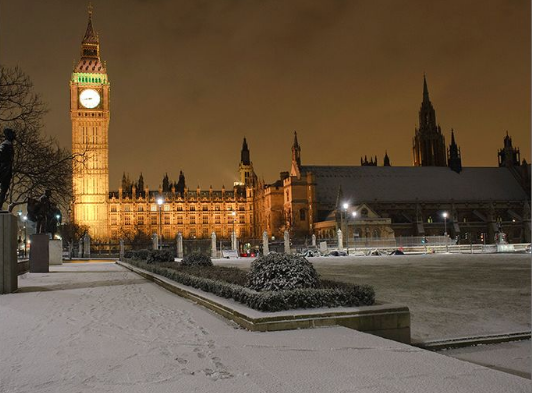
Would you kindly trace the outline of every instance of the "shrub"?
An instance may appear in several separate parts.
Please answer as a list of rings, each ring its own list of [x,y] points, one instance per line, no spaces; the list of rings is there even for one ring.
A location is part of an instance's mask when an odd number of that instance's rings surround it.
[[[158,262],[170,262],[174,261],[174,257],[172,253],[170,251],[166,250],[151,250],[149,253],[146,263],[150,264]]]
[[[302,257],[292,255],[280,254],[271,254],[257,258],[252,262],[250,272],[248,278],[248,287],[257,291],[268,291],[291,290],[309,288],[317,288],[319,283],[318,274],[311,263]]]
[[[124,257],[124,258],[129,259],[133,258],[134,252],[130,250],[126,251],[125,250]]]
[[[133,258],[139,260],[147,260],[150,253],[150,250],[144,249],[139,249],[141,250],[137,250],[133,251]]]
[[[203,254],[199,252],[192,252],[184,257],[181,263],[182,266],[213,266],[212,260],[211,260],[210,256]]]
[[[140,268],[166,277],[181,284],[206,291],[225,298],[231,298],[256,310],[270,312],[301,308],[340,307],[369,306],[375,303],[375,294],[373,288],[367,285],[354,285],[329,281],[323,288],[314,288],[274,291],[266,291],[260,292],[238,285],[193,275],[186,273],[191,268],[183,269],[180,265],[166,264],[149,264],[139,261],[130,261],[131,264]],[[215,270],[205,268],[202,270]],[[341,284],[337,287],[335,283]]]

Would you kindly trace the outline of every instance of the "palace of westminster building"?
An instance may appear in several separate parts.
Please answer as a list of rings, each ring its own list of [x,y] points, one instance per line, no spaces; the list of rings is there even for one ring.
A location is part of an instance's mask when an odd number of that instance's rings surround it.
[[[108,140],[110,113],[110,86],[105,63],[101,61],[99,39],[93,28],[91,11],[87,29],[81,45],[81,57],[71,76],[70,85],[70,110],[72,125],[72,149],[74,154],[83,154],[87,157],[82,164],[75,164],[73,171],[73,200],[72,217],[75,223],[89,227],[90,235],[98,239],[119,238],[126,232],[141,231],[150,234],[159,232],[167,242],[180,233],[186,238],[209,238],[213,232],[220,238],[229,238],[233,231],[241,239],[260,238],[265,230],[269,236],[281,237],[286,229],[292,237],[308,237],[314,234],[319,238],[333,238],[340,227],[348,238],[391,238],[401,236],[443,235],[443,211],[448,213],[448,234],[460,240],[492,242],[496,232],[503,230],[512,242],[531,241],[530,195],[531,185],[531,165],[520,161],[520,154],[509,136],[505,136],[503,149],[498,151],[498,167],[462,167],[461,154],[452,129],[451,144],[447,148],[431,102],[425,76],[419,121],[413,140],[413,167],[394,167],[386,154],[381,167],[376,159],[361,159],[361,166],[324,166],[302,165],[301,149],[295,132],[292,148],[292,165],[289,172],[281,172],[278,180],[270,184],[260,182],[255,174],[246,138],[243,142],[239,167],[240,181],[230,189],[188,189],[182,171],[177,182],[172,182],[165,176],[159,189],[151,190],[145,186],[142,174],[136,182],[124,175],[121,186],[117,191],[109,191]]]

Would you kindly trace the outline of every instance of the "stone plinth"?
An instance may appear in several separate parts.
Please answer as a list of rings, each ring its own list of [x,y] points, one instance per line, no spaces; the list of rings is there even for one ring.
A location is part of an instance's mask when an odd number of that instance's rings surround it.
[[[49,259],[50,255],[49,246],[50,239],[48,234],[33,234],[30,238],[31,242],[30,255],[30,273],[45,273],[49,272]]]
[[[55,240],[49,240],[49,265],[62,265],[62,240],[53,239]]]
[[[7,212],[0,212],[0,294],[5,294],[15,292],[18,288],[18,276],[17,253],[17,218],[13,215]]]

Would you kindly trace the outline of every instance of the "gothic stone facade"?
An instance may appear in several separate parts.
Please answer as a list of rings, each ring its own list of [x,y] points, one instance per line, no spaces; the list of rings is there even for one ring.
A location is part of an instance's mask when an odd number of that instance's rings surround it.
[[[444,232],[443,211],[449,212],[447,233],[465,242],[493,242],[494,235],[501,227],[512,242],[531,241],[530,203],[531,166],[524,162],[520,163],[519,153],[508,136],[504,139],[504,147],[499,153],[499,168],[462,168],[460,152],[452,130],[451,144],[447,154],[424,76],[423,100],[419,114],[420,123],[413,141],[413,167],[392,167],[386,154],[383,167],[377,166],[377,159],[363,162],[358,166],[347,167],[302,165],[300,146],[295,132],[292,150],[291,172],[281,172],[280,179],[271,184],[259,182],[254,172],[246,139],[243,143],[239,168],[240,181],[231,190],[187,189],[182,173],[178,182],[172,185],[166,176],[159,190],[149,190],[140,179],[136,184],[126,181],[118,191],[109,192],[108,151],[108,137],[110,113],[110,87],[105,64],[100,59],[99,39],[93,28],[91,14],[81,48],[81,58],[70,79],[73,152],[84,157],[84,163],[73,168],[73,218],[76,223],[88,226],[91,235],[98,238],[118,238],[129,232],[158,233],[168,241],[181,232],[185,238],[208,238],[213,231],[220,238],[228,238],[234,230],[239,238],[260,237],[263,232],[279,238],[286,229],[292,237],[331,237],[340,226],[343,213],[348,236],[389,238],[393,236],[417,236],[440,235]],[[343,203],[350,204],[349,211],[343,211]],[[350,219],[351,212],[357,212],[356,218]]]

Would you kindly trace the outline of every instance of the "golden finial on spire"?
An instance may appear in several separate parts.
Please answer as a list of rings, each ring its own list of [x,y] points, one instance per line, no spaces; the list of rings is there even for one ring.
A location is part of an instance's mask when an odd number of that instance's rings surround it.
[[[89,16],[92,16],[93,9],[92,2],[89,2],[88,9]]]

